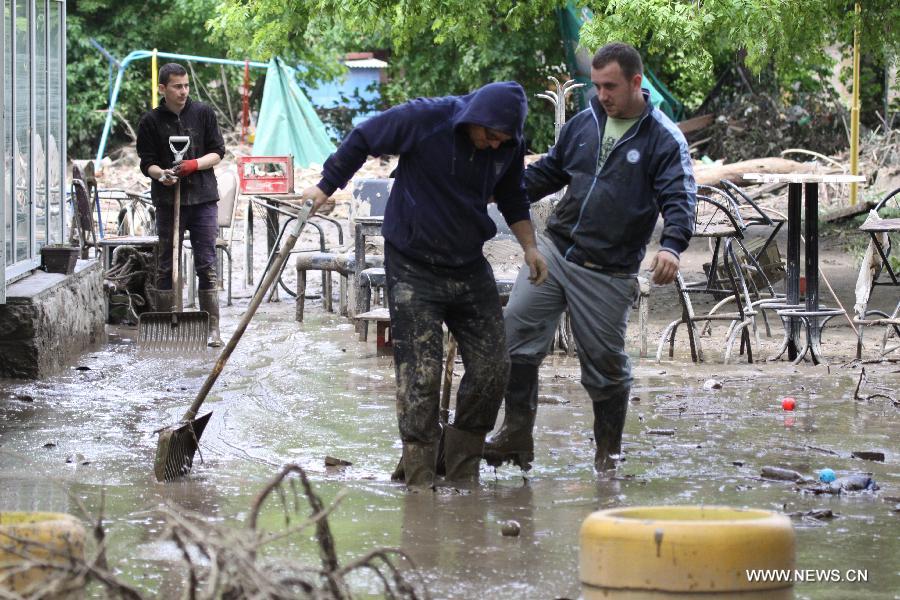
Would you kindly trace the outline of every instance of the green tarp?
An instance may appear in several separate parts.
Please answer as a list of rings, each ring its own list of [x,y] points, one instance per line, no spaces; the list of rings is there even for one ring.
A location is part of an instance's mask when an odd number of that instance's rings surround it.
[[[321,164],[335,149],[327,133],[324,125],[316,113],[310,101],[298,86],[294,69],[286,65],[277,57],[270,61],[266,77],[263,98],[258,120],[253,148],[253,156],[276,156],[293,155],[295,166],[307,167],[314,163]]]

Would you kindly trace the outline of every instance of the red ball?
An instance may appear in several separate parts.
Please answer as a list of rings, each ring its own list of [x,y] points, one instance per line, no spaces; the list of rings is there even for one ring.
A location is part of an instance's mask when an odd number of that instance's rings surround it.
[[[783,410],[788,411],[793,411],[796,406],[796,402],[794,398],[790,397],[787,397],[782,400],[781,406],[782,405]]]

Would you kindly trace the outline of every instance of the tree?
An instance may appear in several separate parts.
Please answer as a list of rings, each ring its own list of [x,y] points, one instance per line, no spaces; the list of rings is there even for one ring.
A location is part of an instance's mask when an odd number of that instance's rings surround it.
[[[373,49],[390,48],[389,82],[381,88],[382,97],[389,106],[419,96],[435,96],[466,93],[490,81],[515,80],[523,84],[529,94],[544,90],[548,82],[547,75],[560,76],[564,71],[563,49],[554,13],[537,15],[528,29],[511,27],[497,11],[484,12],[481,3],[470,3],[475,13],[458,13],[464,20],[458,22],[447,32],[426,27],[429,15],[415,13],[419,6],[410,7],[415,19],[382,3],[368,2],[351,3],[279,0],[261,2],[238,0],[227,0],[221,5],[219,15],[208,23],[214,31],[236,48],[254,48],[262,59],[277,54],[304,67],[301,77],[303,85],[314,86],[320,81],[342,73],[333,69],[344,52]],[[545,100],[529,98],[530,113],[526,126],[526,134],[534,149],[543,151],[553,140],[553,113]],[[490,35],[464,39],[465,19],[478,18],[493,26],[484,28]],[[455,1],[455,10],[462,11],[465,3]],[[390,16],[399,12],[399,26]],[[238,25],[251,22],[251,27]]]
[[[767,68],[775,69],[783,86],[831,64],[824,49],[831,45],[851,43],[855,20],[852,0],[575,0],[572,6],[591,9],[595,17],[582,29],[581,44],[591,49],[613,40],[625,41],[641,48],[650,63],[665,63],[674,90],[696,106],[714,82],[717,68],[744,55],[747,65],[757,73]],[[351,36],[379,35],[389,40],[396,61],[414,62],[414,52],[424,51],[445,58],[479,55],[483,49],[498,48],[500,36],[531,35],[531,51],[543,52],[552,64],[558,55],[546,36],[534,34],[568,3],[564,0],[495,0],[489,3],[466,0],[369,0],[353,2],[342,0],[224,0],[212,26],[224,35],[268,52],[303,51],[322,37],[323,28],[336,27]],[[860,18],[863,48],[880,64],[895,62],[900,42],[900,5],[894,0],[862,0]],[[471,68],[468,62],[445,63],[434,61],[430,66],[448,77],[450,83],[456,83]]]
[[[70,157],[93,157],[106,115],[111,85],[108,61],[89,41],[92,37],[120,61],[133,50],[157,48],[162,51],[224,58],[228,52],[227,44],[212,38],[203,25],[215,11],[217,0],[117,0],[114,11],[106,0],[80,0],[68,3],[67,26],[67,91],[68,149]],[[141,114],[150,108],[150,60],[143,60],[127,68],[116,109],[117,117],[111,142],[129,142],[129,132],[123,121],[135,127]],[[198,77],[207,82],[220,77],[220,69],[196,66]],[[197,97],[196,85],[191,94]],[[240,75],[235,71],[235,83]]]

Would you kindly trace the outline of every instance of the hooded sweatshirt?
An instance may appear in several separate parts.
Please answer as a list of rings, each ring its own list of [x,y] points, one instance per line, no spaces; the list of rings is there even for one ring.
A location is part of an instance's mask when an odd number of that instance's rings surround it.
[[[523,88],[515,82],[490,83],[468,95],[417,99],[392,108],[362,123],[349,134],[335,153],[325,162],[319,188],[329,195],[346,184],[369,156],[399,155],[399,162],[386,210],[382,234],[395,249],[409,258],[437,266],[461,267],[483,260],[482,244],[496,234],[496,226],[488,214],[487,205],[492,196],[508,224],[529,219],[529,206],[523,184],[524,139],[523,128],[528,105]],[[495,149],[477,150],[467,134],[466,124],[479,125],[509,134],[513,138]]]

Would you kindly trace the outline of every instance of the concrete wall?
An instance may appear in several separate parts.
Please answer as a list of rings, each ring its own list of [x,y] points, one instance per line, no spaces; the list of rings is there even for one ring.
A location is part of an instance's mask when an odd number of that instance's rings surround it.
[[[15,378],[42,378],[58,371],[72,362],[83,351],[105,341],[104,327],[106,312],[102,268],[97,260],[80,260],[73,275],[68,276],[37,271],[7,288],[7,303],[0,306],[0,377]]]

